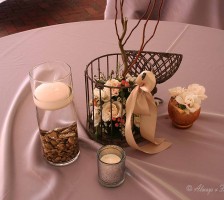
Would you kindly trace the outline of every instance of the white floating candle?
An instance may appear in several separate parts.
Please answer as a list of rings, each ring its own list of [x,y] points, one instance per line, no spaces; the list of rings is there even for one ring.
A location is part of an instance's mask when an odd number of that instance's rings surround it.
[[[34,102],[36,106],[42,109],[49,110],[54,110],[62,108],[68,105],[72,100],[72,95],[71,88],[67,85],[65,83],[59,82],[54,82],[50,83],[44,83],[40,85],[35,89],[34,94]]]
[[[114,154],[105,154],[107,155],[103,155],[100,160],[105,163],[112,164],[119,163],[121,160],[122,159],[118,156]]]

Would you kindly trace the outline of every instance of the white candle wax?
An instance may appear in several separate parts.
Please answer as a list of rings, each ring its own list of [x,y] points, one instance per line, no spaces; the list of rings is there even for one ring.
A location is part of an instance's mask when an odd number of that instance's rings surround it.
[[[62,108],[68,105],[72,100],[72,95],[71,88],[67,85],[65,83],[59,82],[54,82],[50,83],[44,83],[40,85],[35,89],[34,94],[34,102],[36,106],[42,109],[49,110],[54,110]]]
[[[112,164],[114,164],[120,162],[121,158],[118,156],[114,154],[107,154],[103,156],[102,156],[100,160],[105,163]]]

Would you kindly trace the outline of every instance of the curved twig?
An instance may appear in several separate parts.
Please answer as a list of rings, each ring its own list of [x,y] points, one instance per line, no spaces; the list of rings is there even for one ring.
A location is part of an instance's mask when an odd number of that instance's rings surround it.
[[[115,24],[116,34],[119,41],[120,39],[120,37],[118,32],[117,21],[118,12],[117,5],[117,0],[115,0]]]
[[[153,33],[149,39],[148,39],[144,45],[143,50],[144,48],[147,44],[154,36],[156,32],[158,25],[160,21],[161,13],[161,9],[163,4],[163,0],[161,0],[161,3],[159,8],[158,19],[155,27]]]
[[[148,5],[147,9],[144,14],[138,21],[137,23],[131,31],[127,37],[124,43],[122,44],[125,45],[130,37],[134,31],[138,26],[143,19],[144,19],[148,12],[151,4],[151,0],[150,1]]]
[[[159,9],[159,13],[157,22],[155,27],[154,28],[153,34],[151,35],[149,39],[145,42],[145,35],[146,27],[153,10],[154,10],[156,2],[158,1],[156,0],[155,1],[153,5],[153,7],[150,12],[150,13],[147,18],[146,22],[145,22],[143,30],[143,34],[142,43],[138,52],[135,58],[129,66],[126,71],[123,72],[123,74],[124,78],[131,69],[137,61],[138,60],[140,55],[141,55],[141,53],[144,49],[145,47],[148,43],[154,36],[157,29],[158,25],[160,21],[161,9],[163,4],[163,0],[161,0],[160,6]]]

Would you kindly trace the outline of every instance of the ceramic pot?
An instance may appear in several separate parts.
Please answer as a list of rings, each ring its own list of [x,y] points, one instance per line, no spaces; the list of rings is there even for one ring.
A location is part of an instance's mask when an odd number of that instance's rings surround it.
[[[183,110],[178,107],[178,105],[177,101],[173,98],[171,98],[168,104],[168,112],[174,126],[178,128],[188,128],[192,126],[195,121],[196,121],[200,114],[200,109],[199,109],[193,113],[187,113]]]

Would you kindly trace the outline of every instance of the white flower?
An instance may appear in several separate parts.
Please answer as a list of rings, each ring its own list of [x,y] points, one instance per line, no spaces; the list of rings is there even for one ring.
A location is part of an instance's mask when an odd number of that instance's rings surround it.
[[[177,96],[176,96],[175,100],[180,104],[186,106],[186,109],[190,111],[190,112],[194,112],[200,108],[201,103],[201,99],[196,95],[190,92],[186,91],[181,94]]]
[[[107,93],[104,89],[102,90],[101,90],[97,88],[95,88],[93,92],[94,94],[94,98],[99,99],[100,99],[100,94],[101,96],[101,100],[105,102],[109,101],[110,99],[109,95]]]
[[[202,86],[198,84],[190,84],[187,89],[180,87],[173,88],[169,89],[169,92],[172,97],[175,98],[175,99],[179,105],[179,109],[180,108],[186,112],[188,113],[190,112],[194,112],[200,109],[201,103],[201,101],[207,98],[207,97],[205,94],[205,88]]]
[[[113,88],[105,87],[104,89],[107,94],[109,97],[112,96],[118,96],[119,94],[120,89],[118,88]],[[105,84],[105,86],[116,87],[120,87],[121,83],[117,80],[115,79],[112,79],[108,80]]]
[[[127,74],[126,77],[126,81],[129,82],[133,82],[134,83],[136,79],[136,77],[132,76],[129,74]]]
[[[109,102],[103,104],[102,109],[102,119],[105,123],[106,122],[111,120],[111,111],[112,113],[112,118],[117,118],[122,116],[122,104],[120,102],[116,101],[115,100],[112,104]]]
[[[185,91],[185,88],[179,87],[174,87],[176,88],[172,88],[168,90],[171,96],[174,97],[178,96],[179,95]]]
[[[101,121],[100,111],[99,111],[98,107],[94,107],[94,114],[93,119],[94,117],[94,127],[98,126],[100,121]]]
[[[206,99],[207,97],[205,94],[205,88],[202,86],[198,84],[192,84],[188,86],[187,91],[191,92],[196,95],[202,100]]]

